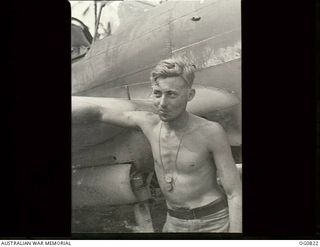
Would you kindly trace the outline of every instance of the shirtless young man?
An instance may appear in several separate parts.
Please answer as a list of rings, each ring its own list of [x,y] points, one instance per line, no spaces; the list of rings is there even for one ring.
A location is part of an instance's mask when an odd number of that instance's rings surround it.
[[[235,165],[225,132],[218,123],[209,121],[194,115],[186,111],[187,103],[193,99],[196,90],[192,88],[194,77],[193,67],[179,59],[167,59],[160,62],[151,73],[152,93],[152,98],[158,114],[149,112],[135,111],[120,113],[109,109],[93,107],[87,108],[87,116],[98,117],[102,121],[126,127],[140,128],[150,142],[155,163],[154,167],[159,184],[166,200],[168,211],[167,218],[162,232],[242,232],[242,198],[240,177]],[[219,176],[223,190],[217,182],[217,176]]]

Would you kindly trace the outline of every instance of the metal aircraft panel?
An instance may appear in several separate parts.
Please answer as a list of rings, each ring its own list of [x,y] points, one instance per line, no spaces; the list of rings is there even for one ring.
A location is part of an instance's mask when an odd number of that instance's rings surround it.
[[[105,96],[100,87],[105,88],[109,88],[148,80],[148,75],[151,69],[159,60],[170,56],[171,52],[171,44],[169,34],[169,27],[168,23],[170,18],[170,12],[166,11],[159,15],[155,18],[148,13],[145,17],[150,19],[139,24],[139,19],[133,28],[127,30],[125,42],[116,34],[96,42],[94,46],[87,56],[90,60],[90,65],[93,69],[94,77],[92,80],[75,80],[72,84],[78,84],[77,90],[73,90],[73,95]],[[158,23],[159,26],[154,27],[154,22]],[[81,66],[77,62],[73,67]],[[137,58],[140,61],[137,63]],[[155,19],[158,21],[153,21]]]
[[[138,200],[131,188],[130,181],[130,174],[131,164],[123,164],[115,166],[105,166],[89,168],[75,169],[73,170],[72,179],[73,190],[72,197],[72,206],[73,208],[89,206],[112,205],[137,202]],[[105,191],[108,191],[108,196],[105,196]],[[117,177],[113,175],[117,173]]]
[[[173,16],[173,20],[171,24],[173,26],[172,41],[173,50],[181,49],[183,47],[188,46],[201,41],[223,35],[234,30],[240,30],[241,26],[240,11],[240,0],[220,0],[218,1],[194,1],[190,2],[192,3],[179,2],[179,5],[174,9]],[[190,8],[186,8],[186,4],[192,5],[193,11],[190,10]],[[182,16],[181,9],[187,12]]]

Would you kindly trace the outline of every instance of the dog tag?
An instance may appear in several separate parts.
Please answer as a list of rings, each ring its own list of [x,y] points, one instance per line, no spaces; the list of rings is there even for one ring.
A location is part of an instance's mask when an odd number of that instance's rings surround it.
[[[172,174],[166,174],[164,178],[165,182],[166,182],[165,185],[165,189],[168,191],[172,191],[173,189],[173,180],[174,182]]]
[[[165,189],[169,192],[173,190],[173,185],[170,183],[166,183],[165,185]]]
[[[165,177],[165,181],[168,183],[172,183],[173,181],[173,179],[172,175],[168,174],[166,174]]]

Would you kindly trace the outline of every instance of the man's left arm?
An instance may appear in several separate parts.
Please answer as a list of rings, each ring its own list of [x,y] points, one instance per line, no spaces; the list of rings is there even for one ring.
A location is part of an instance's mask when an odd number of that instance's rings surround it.
[[[229,214],[230,222],[229,232],[242,232],[242,186],[239,173],[235,165],[230,146],[228,142],[226,134],[222,127],[217,123],[213,123],[211,126],[211,134],[210,147],[217,169],[217,173],[228,199]]]

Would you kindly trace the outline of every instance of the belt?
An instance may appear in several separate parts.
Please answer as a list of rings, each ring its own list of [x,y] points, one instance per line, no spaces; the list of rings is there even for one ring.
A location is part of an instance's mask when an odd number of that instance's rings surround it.
[[[168,214],[171,216],[176,218],[189,220],[194,219],[198,219],[202,217],[210,215],[219,211],[225,208],[227,208],[227,203],[225,198],[221,198],[207,205],[201,207],[193,208],[195,209],[179,208],[174,210],[170,209],[168,209]]]

